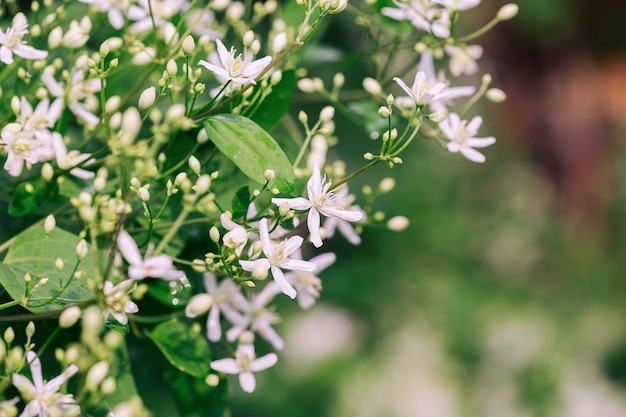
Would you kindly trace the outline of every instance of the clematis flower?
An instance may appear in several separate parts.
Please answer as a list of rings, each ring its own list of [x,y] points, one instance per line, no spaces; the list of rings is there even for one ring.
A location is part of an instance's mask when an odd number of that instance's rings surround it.
[[[117,242],[118,247],[121,254],[130,265],[128,269],[128,275],[130,279],[139,280],[149,277],[158,278],[169,280],[183,279],[185,276],[184,272],[174,268],[172,260],[170,256],[163,254],[151,257],[142,258],[136,243],[130,235],[125,230],[121,230],[118,235]]]
[[[256,84],[255,78],[269,65],[272,59],[269,55],[262,58],[252,61],[253,55],[251,51],[247,50],[244,57],[240,54],[236,56],[236,50],[232,46],[229,52],[221,41],[217,38],[216,42],[218,55],[218,59],[215,59],[215,55],[209,58],[210,62],[201,59],[198,64],[213,72],[218,80],[223,84],[225,84],[230,81],[230,85],[233,87],[250,83]]]
[[[81,411],[79,406],[75,404],[74,396],[70,394],[62,394],[58,392],[67,379],[78,372],[78,366],[71,364],[63,373],[49,381],[43,381],[41,361],[33,351],[28,351],[26,357],[30,367],[33,382],[24,376],[16,373],[12,376],[13,385],[18,389],[24,401],[29,402],[19,417],[76,416],[80,415]]]
[[[204,285],[207,292],[212,298],[212,302],[209,311],[207,319],[207,337],[209,341],[216,342],[220,340],[222,335],[222,331],[220,321],[220,315],[222,314],[233,324],[243,322],[242,316],[236,311],[235,306],[244,306],[247,302],[240,292],[236,284],[229,278],[225,278],[218,285],[215,275],[207,273],[204,277]],[[187,317],[195,317],[195,315],[186,311]]]
[[[135,289],[137,285],[135,281],[131,279],[120,282],[119,284],[115,285],[110,281],[105,281],[103,288],[103,293],[105,300],[105,313],[112,316],[120,323],[126,325],[128,322],[127,314],[133,314],[138,312],[138,307],[130,298],[129,294]]]
[[[361,211],[353,210],[348,210],[337,204],[337,196],[331,191],[329,191],[332,182],[321,176],[321,171],[318,165],[314,162],[312,170],[312,175],[307,184],[307,188],[308,198],[299,197],[290,199],[282,198],[273,198],[272,202],[279,206],[284,203],[288,203],[290,208],[298,210],[309,210],[307,220],[307,224],[311,239],[315,247],[319,247],[323,245],[320,233],[320,214],[329,217],[337,217],[345,221],[352,222],[356,222],[362,220],[364,216]]]
[[[361,238],[354,228],[351,223],[338,217],[329,217],[324,221],[323,225],[327,238],[332,238],[337,229],[352,245],[359,245],[361,242]],[[364,219],[366,216],[365,212],[358,206],[352,204],[356,197],[354,194],[349,194],[348,186],[342,186],[335,194],[334,204],[347,210],[359,212],[361,213]]]
[[[307,309],[311,308],[319,297],[319,293],[322,288],[321,280],[317,275],[335,262],[337,256],[333,253],[324,253],[308,260],[317,266],[313,272],[294,271],[285,274],[286,279],[297,289],[297,301],[302,309]]]
[[[24,14],[20,12],[13,17],[12,24],[5,32],[0,29],[0,61],[6,64],[10,64],[14,62],[13,54],[25,59],[36,60],[48,57],[48,51],[38,50],[31,46],[27,45],[23,39],[24,35],[28,34],[28,22]]]
[[[182,11],[186,11],[189,7],[189,2],[186,0],[136,0],[135,4],[131,5],[128,10],[127,17],[131,20],[137,21],[130,26],[130,31],[134,33],[143,33],[153,29],[153,23],[158,28],[163,28],[169,22],[171,22],[173,16]]]
[[[289,256],[298,249],[300,248],[303,242],[303,238],[299,236],[293,236],[278,243],[270,239],[266,217],[259,221],[259,227],[260,239],[263,245],[262,250],[266,257],[250,261],[239,260],[239,262],[243,269],[247,271],[254,271],[257,269],[270,270],[275,281],[279,286],[282,291],[292,299],[296,298],[296,290],[287,282],[281,269],[308,271],[310,272],[315,269],[315,265],[307,261],[290,259]]]
[[[241,387],[243,391],[250,393],[254,391],[256,386],[256,381],[253,372],[258,372],[271,367],[277,363],[278,358],[276,354],[272,353],[256,358],[255,352],[253,344],[240,344],[237,349],[235,355],[235,359],[229,358],[215,360],[210,363],[211,368],[216,371],[231,374],[238,374]]]
[[[467,10],[475,7],[479,5],[481,0],[433,0],[437,3],[442,5],[448,9],[456,11],[463,10]]]
[[[272,281],[268,283],[262,291],[250,299],[242,298],[238,301],[237,306],[241,313],[236,313],[228,319],[233,323],[233,327],[227,331],[226,338],[229,342],[233,342],[239,338],[245,331],[249,329],[257,333],[266,340],[277,350],[282,350],[284,346],[284,342],[277,332],[271,326],[281,320],[272,308],[267,307],[268,304],[281,290],[277,283]]]
[[[108,19],[114,29],[121,29],[124,25],[124,16],[127,12],[132,0],[79,0],[80,2],[93,5],[98,11],[107,13]]]
[[[408,20],[417,29],[429,32],[440,38],[448,38],[450,35],[450,17],[447,10],[438,8],[432,0],[412,0],[405,2],[394,0],[394,3],[398,8],[386,7],[381,8],[381,13],[386,16],[396,20]]]
[[[460,152],[464,157],[473,162],[482,163],[485,161],[485,156],[473,148],[480,148],[489,146],[495,143],[496,139],[492,137],[478,138],[474,137],[482,123],[482,118],[478,116],[474,117],[471,121],[462,120],[459,115],[455,113],[451,113],[443,122],[439,123],[439,126],[446,137],[450,140],[447,144],[447,147],[450,152]]]
[[[410,88],[403,80],[398,77],[394,77],[393,80],[397,82],[400,87],[404,90],[417,106],[423,106],[431,102],[444,98],[450,94],[446,89],[446,84],[442,82],[438,82],[432,83],[427,81],[425,71],[417,71],[414,81]]]
[[[8,123],[2,130],[0,134],[0,144],[4,145],[7,153],[7,158],[4,167],[10,175],[15,177],[21,174],[25,165],[29,169],[32,164],[39,162],[39,155],[38,151],[40,147],[40,142],[34,138],[34,131],[30,130],[22,130],[22,126],[18,123]]]
[[[479,45],[474,45],[462,47],[451,45],[446,45],[444,48],[450,59],[449,65],[451,74],[457,77],[462,74],[469,75],[475,74],[478,70],[478,66],[476,62],[482,55],[484,49]]]

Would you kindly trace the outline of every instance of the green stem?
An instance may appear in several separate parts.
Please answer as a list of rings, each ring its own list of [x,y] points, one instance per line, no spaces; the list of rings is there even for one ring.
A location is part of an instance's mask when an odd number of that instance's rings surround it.
[[[484,26],[481,28],[463,37],[457,39],[458,44],[459,43],[464,43],[472,40],[484,34],[494,27],[494,26],[500,22],[500,20],[496,17],[493,19]]]
[[[331,190],[335,189],[341,185],[347,182],[353,178],[357,176],[366,171],[380,162],[381,162],[382,159],[378,158],[371,161],[371,162],[357,170],[345,177],[333,183],[329,190]]]
[[[153,252],[153,256],[159,255],[164,250],[167,245],[173,238],[182,226],[184,223],[187,217],[192,211],[192,207],[188,204],[184,204],[182,210],[174,222],[171,227],[166,233]]]
[[[18,305],[20,305],[22,301],[20,300],[15,300],[2,304],[0,304],[0,310],[4,310],[4,309],[12,307]]]

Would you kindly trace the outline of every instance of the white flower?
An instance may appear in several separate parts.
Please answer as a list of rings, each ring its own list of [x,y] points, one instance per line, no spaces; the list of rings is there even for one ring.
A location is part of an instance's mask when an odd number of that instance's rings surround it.
[[[61,41],[62,45],[70,49],[76,49],[81,47],[85,45],[89,38],[89,33],[92,27],[91,21],[87,15],[81,19],[80,23],[74,20],[70,22],[70,25],[68,30],[63,36]]]
[[[85,179],[89,179],[94,177],[95,173],[74,166],[84,163],[87,165],[95,161],[92,157],[90,160],[91,154],[81,153],[76,150],[72,150],[68,153],[67,148],[60,134],[54,132],[51,143],[53,148],[58,167],[62,169],[71,169],[70,174],[78,178]]]
[[[211,10],[192,9],[186,14],[185,19],[188,27],[191,32],[199,36],[208,36],[210,40],[216,39],[223,35],[220,32],[211,28],[216,26],[215,21],[215,13]]]
[[[278,359],[276,354],[272,353],[256,358],[254,347],[252,344],[242,344],[238,346],[235,355],[235,359],[227,358],[213,361],[209,364],[213,370],[229,374],[238,374],[241,387],[245,392],[253,392],[256,386],[256,381],[253,372],[264,370],[276,364]]]
[[[34,130],[24,131],[19,123],[8,123],[2,130],[0,137],[0,143],[4,145],[7,153],[7,158],[4,167],[11,176],[19,176],[23,169],[25,163],[28,169],[31,164],[39,162],[39,157],[38,150],[40,146],[39,141],[34,138]]]
[[[93,109],[97,107],[97,101],[95,93],[100,91],[100,83],[99,79],[93,78],[84,79],[87,73],[86,69],[75,66],[72,70],[67,81],[67,93],[65,87],[54,79],[53,74],[54,68],[49,66],[44,69],[41,79],[51,95],[60,99],[67,103],[67,107],[80,119],[89,125],[96,126],[100,121],[99,117],[93,114]]]
[[[279,206],[284,203],[288,203],[290,208],[298,210],[309,210],[307,221],[308,229],[311,237],[311,241],[316,248],[322,246],[322,241],[320,233],[320,214],[329,217],[337,217],[343,220],[351,222],[356,222],[362,220],[364,216],[362,212],[354,210],[347,210],[343,207],[337,204],[337,198],[332,191],[329,191],[332,181],[326,182],[326,176],[322,178],[320,167],[314,162],[312,170],[312,175],[307,184],[308,199],[303,197],[289,199],[281,198],[273,198],[271,201]]]
[[[322,287],[320,278],[317,275],[336,261],[336,255],[333,253],[324,253],[309,260],[309,262],[315,264],[316,268],[313,272],[294,271],[285,274],[286,279],[297,289],[297,300],[301,308],[308,309],[314,305]]]
[[[10,64],[14,61],[13,54],[25,59],[36,60],[46,58],[48,54],[48,51],[38,50],[26,44],[22,37],[28,33],[28,22],[24,14],[20,12],[13,17],[12,26],[8,28],[5,32],[0,29],[0,61],[6,64]]]
[[[241,315],[235,310],[235,306],[244,306],[247,302],[232,279],[228,278],[223,279],[218,285],[215,275],[207,273],[204,277],[204,285],[208,294],[212,296],[212,302],[207,319],[207,339],[215,343],[221,339],[222,333],[220,322],[220,314],[222,314],[232,323],[241,323],[243,320]]]
[[[142,258],[136,243],[127,231],[121,230],[118,235],[117,243],[120,253],[129,264],[128,273],[129,278],[135,280],[140,280],[147,277],[160,278],[168,280],[184,279],[185,275],[183,271],[178,270],[174,268],[172,260],[170,256],[163,254],[151,257]]]
[[[81,411],[79,406],[75,404],[75,401],[72,394],[60,394],[58,391],[67,379],[78,372],[78,367],[72,364],[63,373],[51,380],[47,382],[43,380],[41,363],[36,354],[32,351],[28,351],[26,357],[30,367],[33,382],[22,375],[18,374],[13,374],[12,380],[13,384],[18,390],[23,398],[28,404],[20,415],[20,417],[26,417],[71,416],[78,416]]]
[[[0,417],[5,417],[16,416],[17,414],[17,409],[15,406],[19,401],[19,397],[16,397],[9,400],[4,401],[0,401]]]
[[[232,221],[227,213],[221,213],[220,219],[222,226],[228,230],[228,231],[222,238],[224,245],[232,249],[235,249],[236,256],[240,256],[247,243],[248,239],[247,231],[244,227],[239,225]]]
[[[284,346],[283,340],[271,326],[279,321],[279,316],[271,309],[266,306],[281,290],[279,286],[274,282],[269,282],[261,292],[254,296],[249,300],[243,297],[237,300],[237,307],[243,314],[231,312],[231,317],[226,316],[233,324],[232,328],[228,330],[226,337],[228,341],[233,342],[248,328],[257,333],[266,340],[277,350],[282,350]]]
[[[337,229],[352,245],[359,245],[361,242],[361,238],[355,230],[350,222],[344,220],[338,217],[329,217],[324,221],[323,226],[325,230],[327,238],[332,238]],[[334,204],[339,207],[352,211],[360,212],[364,219],[366,215],[364,211],[358,206],[352,204],[356,196],[352,194],[349,194],[348,186],[342,186],[335,194]]]
[[[303,238],[299,236],[293,236],[278,243],[271,240],[268,231],[267,218],[262,218],[259,223],[260,239],[263,245],[262,250],[266,257],[251,261],[246,261],[240,260],[239,262],[243,269],[247,271],[254,271],[258,268],[266,270],[270,270],[274,279],[282,291],[292,299],[296,297],[296,290],[287,282],[281,269],[308,271],[310,272],[315,269],[315,265],[307,261],[288,259],[291,254],[301,247],[303,242]]]
[[[480,148],[492,145],[496,140],[492,137],[478,138],[474,137],[482,123],[482,118],[478,116],[474,117],[470,122],[461,119],[459,115],[455,113],[450,113],[448,118],[439,124],[444,135],[451,141],[447,143],[447,147],[450,152],[459,152],[469,160],[474,162],[481,163],[485,162],[485,156],[472,148]]]
[[[482,55],[484,49],[479,45],[474,45],[462,47],[451,45],[446,45],[444,48],[450,59],[449,65],[451,74],[458,77],[462,74],[469,75],[475,74],[478,70],[478,66],[476,62]]]
[[[47,97],[41,100],[34,109],[25,97],[21,97],[20,114],[19,118],[24,130],[33,130],[35,138],[41,141],[47,142],[51,134],[50,130],[55,124],[60,116],[62,108],[62,101],[57,99],[51,103]]]
[[[398,8],[383,7],[380,12],[386,16],[396,20],[409,20],[415,28],[429,32],[440,38],[448,38],[450,35],[450,17],[448,11],[436,7],[432,0],[412,0],[409,2],[393,1]]]
[[[138,33],[142,33],[153,29],[153,21],[157,28],[163,28],[167,23],[171,21],[173,16],[180,12],[188,9],[189,3],[185,0],[136,0],[136,4],[134,4],[129,7],[127,15],[130,20],[137,20],[130,27],[131,32]]]
[[[124,25],[124,16],[127,12],[132,0],[79,0],[80,2],[93,5],[95,7],[101,12],[106,12],[110,23],[116,29],[121,29]]]
[[[269,56],[252,61],[253,55],[251,51],[247,50],[244,57],[240,54],[236,56],[236,50],[232,46],[229,52],[221,41],[217,38],[216,42],[218,54],[217,60],[213,54],[209,59],[213,62],[211,63],[201,59],[198,64],[213,72],[218,80],[223,84],[230,81],[230,85],[233,87],[250,83],[256,84],[255,79],[270,63],[272,58]]]
[[[412,87],[409,88],[407,84],[401,79],[397,77],[392,78],[408,95],[414,102],[418,106],[423,106],[429,103],[446,97],[449,93],[446,89],[446,84],[442,82],[438,82],[432,83],[427,81],[425,71],[417,71]]]
[[[106,315],[111,315],[120,323],[125,325],[128,321],[127,314],[133,314],[138,312],[138,307],[131,299],[129,295],[136,287],[137,285],[135,281],[131,279],[120,282],[119,284],[115,285],[110,281],[105,281],[103,288],[103,293],[105,300],[105,311]]]

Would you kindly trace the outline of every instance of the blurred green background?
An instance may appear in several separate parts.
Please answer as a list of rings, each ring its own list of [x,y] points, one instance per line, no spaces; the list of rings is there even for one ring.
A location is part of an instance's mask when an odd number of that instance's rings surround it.
[[[487,163],[481,166],[444,152],[433,143],[417,142],[403,158],[406,164],[388,170],[384,166],[358,180],[363,184],[389,174],[398,180],[396,188],[375,206],[389,217],[403,213],[412,223],[404,233],[367,229],[361,246],[355,249],[338,238],[323,248],[341,253],[336,265],[322,274],[324,289],[321,300],[311,311],[302,312],[288,302],[278,308],[285,320],[277,327],[287,342],[277,367],[258,375],[258,387],[253,395],[241,394],[233,381],[233,416],[312,417],[326,416],[455,417],[617,417],[626,415],[626,329],[624,301],[626,182],[624,177],[626,112],[626,34],[623,26],[626,8],[622,1],[521,0],[520,15],[478,40],[486,49],[480,67],[494,76],[494,85],[506,91],[509,99],[501,105],[485,104],[475,111],[485,117],[480,136],[496,136],[498,143],[485,151]],[[337,49],[358,46],[362,33],[340,14],[329,29],[324,42]],[[337,133],[344,151],[358,155],[375,148],[364,132],[357,135],[355,127],[346,122]],[[468,13],[473,28],[490,19],[504,1],[485,0],[479,8]],[[344,55],[344,63],[351,62],[346,78],[357,86],[361,79],[359,57]],[[318,76],[332,78],[333,68],[320,69]],[[360,164],[357,159],[348,162],[350,171]]]

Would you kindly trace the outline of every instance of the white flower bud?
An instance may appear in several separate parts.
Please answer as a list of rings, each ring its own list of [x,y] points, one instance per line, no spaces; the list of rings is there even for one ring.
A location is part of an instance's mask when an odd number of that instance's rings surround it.
[[[144,202],[148,202],[150,199],[150,194],[148,189],[144,187],[141,187],[137,189],[137,195],[139,196],[140,200]]]
[[[428,115],[428,119],[432,121],[432,122],[439,123],[446,119],[447,116],[444,114],[440,112],[434,112]]]
[[[312,93],[316,91],[316,89],[315,84],[312,79],[307,78],[303,78],[297,81],[297,87],[302,91],[306,93]]]
[[[13,96],[11,99],[10,106],[13,113],[17,115],[20,113],[21,105],[20,98],[16,96]]]
[[[511,19],[516,16],[519,10],[519,8],[517,4],[510,3],[501,7],[498,12],[496,16],[498,20],[503,21]]]
[[[64,261],[60,258],[56,258],[54,265],[55,265],[55,269],[60,272],[63,270],[64,266]]]
[[[177,31],[176,26],[170,22],[167,22],[162,29],[163,33],[163,37],[166,44],[170,44],[175,42],[179,39],[179,35]]]
[[[5,331],[3,337],[5,341],[7,344],[11,344],[13,341],[15,337],[15,333],[12,327],[8,327]]]
[[[193,53],[195,49],[195,42],[193,36],[189,35],[183,40],[182,47],[183,53],[188,56],[193,54]]]
[[[487,99],[491,101],[491,102],[498,103],[502,102],[506,100],[506,94],[501,89],[497,88],[491,88],[486,91],[485,95]]]
[[[215,387],[219,385],[219,377],[215,374],[209,374],[205,379],[205,383],[210,387]]]
[[[81,261],[87,256],[88,250],[87,242],[83,239],[81,239],[77,245],[75,250],[78,260]]]
[[[381,94],[382,92],[382,88],[378,81],[370,77],[366,77],[365,79],[364,77],[362,84],[365,90],[366,91],[370,94],[376,96]]]
[[[116,381],[114,377],[107,377],[102,383],[100,387],[101,392],[105,395],[109,395],[115,392],[117,388],[117,386]]]
[[[397,216],[390,218],[387,222],[387,226],[390,230],[398,232],[401,231],[405,230],[409,225],[409,219],[404,216]]]
[[[176,62],[172,59],[169,59],[166,65],[166,71],[170,76],[174,76],[176,75],[178,71],[178,67]]]
[[[30,321],[27,325],[25,331],[26,336],[29,338],[30,338],[34,335],[35,331],[35,326],[34,322]]]
[[[250,47],[250,49],[254,55],[257,55],[259,52],[261,48],[261,45],[259,40],[255,39],[252,43]],[[250,91],[252,90],[248,90],[246,91]]]
[[[132,144],[139,132],[141,127],[141,116],[137,108],[133,107],[129,107],[123,114],[121,122],[120,140],[120,144],[124,147],[128,147]]]
[[[251,30],[247,30],[249,31],[246,31],[243,37],[243,44],[245,47],[249,47],[251,45],[255,38],[255,35],[253,31]]]
[[[273,180],[275,177],[275,171],[271,169],[268,169],[264,171],[264,178],[269,181]]]
[[[189,301],[186,307],[185,312],[186,317],[193,318],[197,317],[204,314],[211,308],[213,301],[213,297],[209,294],[205,293],[201,293],[193,296]]]
[[[121,97],[118,95],[113,95],[106,100],[105,105],[105,109],[108,114],[114,113],[114,112],[118,110],[121,104]]]
[[[487,73],[483,75],[481,81],[483,85],[488,85],[491,83],[492,79],[492,78],[491,74]]]
[[[335,112],[335,111],[334,107],[330,106],[325,106],[321,111],[320,113],[319,120],[323,122],[327,122],[332,120],[334,116]]]
[[[205,129],[203,127],[198,133],[197,137],[196,139],[199,144],[202,144],[208,141],[208,135]]]
[[[274,54],[278,54],[286,48],[288,41],[287,33],[285,32],[280,32],[272,39],[271,48],[271,49]]]
[[[68,328],[72,326],[77,322],[81,315],[81,309],[77,306],[74,305],[64,310],[61,314],[59,318],[59,326],[62,328]]]
[[[243,3],[239,2],[232,2],[226,11],[226,15],[229,20],[234,21],[241,19],[241,18],[245,12],[245,7]]]
[[[131,60],[133,64],[141,66],[142,65],[146,65],[154,61],[155,54],[155,50],[150,47],[146,47],[146,49],[138,52],[134,54]]]
[[[48,43],[49,49],[54,49],[58,47],[61,43],[63,36],[63,32],[61,27],[59,26],[55,26],[50,32],[48,38]]]
[[[290,210],[290,207],[288,202],[283,202],[279,207],[279,214],[283,217],[287,216]]]
[[[215,243],[219,242],[220,238],[220,234],[218,229],[214,226],[210,228],[209,232],[209,236],[211,240]]]
[[[209,189],[211,184],[211,179],[209,175],[205,174],[200,176],[193,187],[193,190],[198,194],[202,194],[206,193]]]
[[[306,124],[308,121],[308,114],[301,110],[298,114],[298,119],[302,124]]]
[[[181,119],[185,117],[185,108],[183,104],[178,103],[173,105],[169,107],[168,111],[166,113],[166,120],[170,122],[177,122]]]
[[[108,361],[100,361],[91,367],[87,374],[85,382],[85,386],[89,391],[94,391],[107,375],[109,371],[109,365]]]
[[[386,178],[385,178],[380,182],[379,187],[380,192],[385,193],[386,193],[392,190],[395,186],[395,181],[392,177],[388,177]]]
[[[270,78],[270,84],[273,85],[277,85],[282,79],[282,71],[278,70],[277,70],[273,72]]]
[[[193,155],[191,155],[188,160],[188,164],[192,171],[196,172],[194,173],[199,173],[201,169],[201,164],[199,160]]]
[[[389,94],[387,97],[386,101],[387,105],[391,106],[394,102],[395,100],[395,96],[394,98],[393,94]]]
[[[46,181],[50,181],[53,178],[54,174],[54,169],[50,163],[47,162],[42,165],[41,174],[42,178]]]
[[[257,280],[265,280],[268,276],[268,269],[264,268],[260,266],[260,267],[255,268],[252,272],[252,277]]]
[[[46,235],[48,235],[52,233],[56,226],[56,221],[54,216],[52,215],[48,215],[45,220],[44,223],[44,230]]]
[[[388,118],[391,114],[391,109],[387,106],[380,106],[378,110],[378,115],[382,118]]]
[[[147,109],[153,105],[156,99],[156,89],[153,85],[143,91],[139,98],[138,105],[139,111],[143,111]]]
[[[363,157],[365,157],[363,158],[367,160],[371,160],[375,157],[374,156],[372,153],[368,152],[366,153],[365,153]]]

